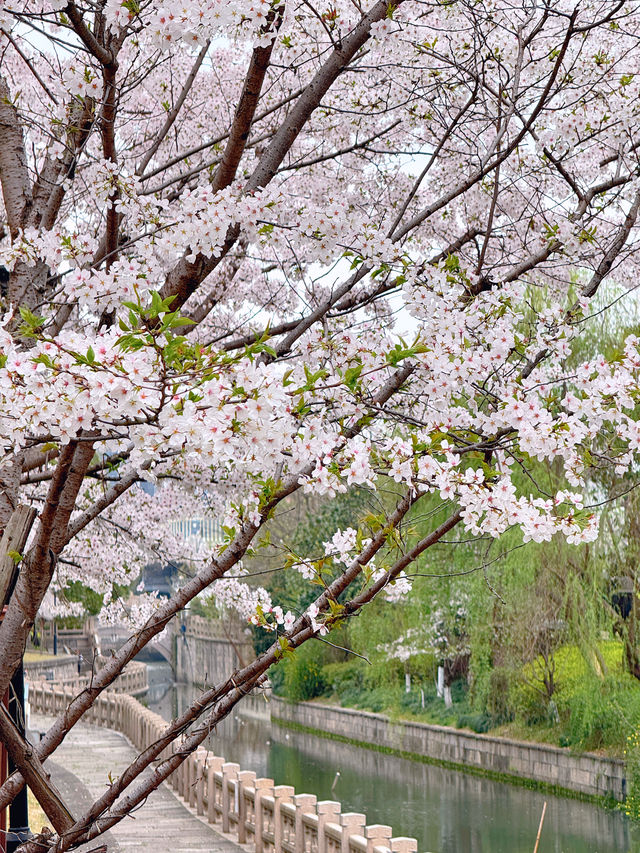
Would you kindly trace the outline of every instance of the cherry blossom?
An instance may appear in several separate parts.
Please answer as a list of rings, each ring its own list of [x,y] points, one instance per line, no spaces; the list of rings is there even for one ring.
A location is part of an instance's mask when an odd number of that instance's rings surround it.
[[[336,0],[326,8],[292,0],[185,0],[181,4],[0,2],[3,60],[0,76],[0,527],[20,504],[34,507],[39,517],[25,545],[20,584],[0,629],[0,691],[4,690],[37,612],[52,615],[70,582],[80,581],[104,596],[103,620],[126,620],[133,633],[96,690],[199,594],[271,632],[273,646],[232,681],[249,690],[278,657],[357,611],[377,595],[399,607],[410,589],[410,562],[457,525],[473,535],[497,538],[515,528],[523,541],[589,542],[598,535],[598,507],[590,470],[600,466],[619,477],[637,473],[640,449],[640,343],[621,329],[615,352],[597,343],[599,318],[618,301],[637,301],[640,193],[638,151],[640,17],[636,3],[599,0],[399,2]],[[316,556],[285,555],[283,571],[298,572],[316,595],[304,613],[292,613],[243,569],[245,555],[259,556],[270,520],[303,493],[328,501],[352,488],[367,489],[373,510],[349,528],[334,531]],[[135,586],[148,561],[172,563],[179,578],[171,599],[113,600],[114,585]],[[447,520],[423,534],[406,522],[425,499],[439,501]],[[561,484],[549,493],[532,476],[538,465],[553,465]],[[224,715],[231,688],[192,711]],[[215,520],[220,535],[184,538],[184,525],[192,521],[205,530]],[[58,842],[58,853],[88,838],[80,828]],[[78,720],[88,696],[68,712]]]

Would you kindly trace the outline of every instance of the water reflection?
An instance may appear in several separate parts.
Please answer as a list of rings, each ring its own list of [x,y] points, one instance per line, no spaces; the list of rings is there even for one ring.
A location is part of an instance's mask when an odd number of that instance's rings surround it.
[[[539,853],[640,853],[640,836],[621,814],[566,798],[548,796],[513,786],[332,741],[312,735],[295,732],[247,714],[240,706],[237,713],[223,722],[209,744],[213,751],[280,784],[294,785],[297,792],[315,793],[319,799],[340,799],[343,811],[366,812],[370,822],[391,824],[395,834],[417,837],[420,851],[436,853],[529,853],[533,848],[544,799],[548,804]],[[185,708],[193,695],[193,688],[185,685],[161,695],[159,679],[152,688],[159,701],[149,704],[167,719]],[[341,773],[332,795],[331,789],[338,769]]]

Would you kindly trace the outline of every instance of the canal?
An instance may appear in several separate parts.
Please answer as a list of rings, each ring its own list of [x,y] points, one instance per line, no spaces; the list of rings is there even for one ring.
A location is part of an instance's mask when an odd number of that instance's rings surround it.
[[[396,835],[417,837],[419,853],[532,853],[544,800],[548,805],[538,853],[640,853],[640,832],[621,813],[567,798],[544,795],[523,788],[388,755],[288,729],[242,711],[241,705],[233,716],[223,722],[208,744],[215,753],[282,784],[293,785],[298,793],[315,793],[319,799],[340,800],[343,811],[364,812],[370,823],[390,824]],[[190,685],[171,686],[171,669],[165,664],[150,664],[148,705],[168,720],[182,710],[194,694]]]

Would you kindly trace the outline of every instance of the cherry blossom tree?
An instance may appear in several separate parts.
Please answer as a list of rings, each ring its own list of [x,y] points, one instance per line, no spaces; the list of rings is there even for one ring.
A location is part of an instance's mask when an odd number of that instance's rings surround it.
[[[79,579],[105,595],[104,619],[122,619],[123,607],[110,590],[138,575],[136,565],[150,558],[188,562],[192,569],[170,600],[138,599],[131,635],[28,755],[3,716],[0,731],[19,769],[0,789],[2,809],[121,670],[183,608],[204,590],[274,633],[271,648],[203,693],[82,815],[40,794],[56,832],[43,842],[58,853],[92,839],[122,819],[168,776],[282,655],[358,612],[377,595],[400,599],[409,586],[412,561],[448,534],[498,536],[516,526],[526,540],[584,542],[598,536],[598,516],[584,482],[590,465],[611,466],[618,475],[634,470],[639,444],[640,345],[634,335],[620,341],[615,358],[570,359],[579,336],[599,322],[589,303],[607,276],[631,293],[638,283],[639,10],[632,0],[333,0],[190,0],[164,6],[144,0],[4,0],[0,5],[0,140],[2,315],[0,330],[0,528],[24,505],[38,511],[0,630],[0,695],[6,690],[39,609],[52,607],[51,592]],[[316,561],[283,554],[282,571],[299,572],[319,592],[305,613],[287,612],[243,576],[242,558],[260,551],[266,522],[295,491],[331,497],[357,484],[373,491],[390,478],[398,485],[396,505],[370,514],[360,529],[337,530]],[[171,522],[212,515],[224,520],[225,542],[187,553]],[[517,488],[513,471],[530,472],[533,460],[557,466],[565,487],[546,494],[533,477]],[[436,494],[445,517],[419,537],[406,519],[414,507]],[[179,752],[141,774],[192,723]]]

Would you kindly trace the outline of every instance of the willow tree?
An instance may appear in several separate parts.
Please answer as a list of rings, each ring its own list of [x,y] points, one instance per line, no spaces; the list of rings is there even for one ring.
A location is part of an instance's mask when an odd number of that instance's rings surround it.
[[[559,534],[575,544],[597,537],[598,518],[580,496],[585,467],[598,460],[627,472],[640,445],[636,406],[640,385],[640,351],[633,335],[621,342],[617,357],[597,356],[568,373],[565,362],[590,319],[590,301],[607,275],[631,288],[638,278],[638,7],[624,0],[407,0],[403,2],[194,0],[161,8],[146,0],[28,0],[1,4],[0,140],[2,315],[0,330],[0,527],[25,506],[38,514],[19,560],[19,576],[0,629],[0,696],[10,682],[39,609],[52,607],[51,592],[79,579],[105,595],[103,619],[120,619],[123,604],[110,594],[150,554],[191,560],[192,571],[170,600],[137,599],[131,636],[51,727],[28,760],[3,716],[0,731],[21,770],[0,788],[2,809],[127,663],[203,589],[274,632],[270,649],[212,686],[87,809],[38,794],[57,831],[41,843],[60,853],[104,832],[136,808],[264,675],[278,657],[357,612],[376,596],[402,597],[411,561],[454,529],[497,537],[514,525],[536,542]],[[332,496],[357,483],[375,491],[380,475],[396,480],[400,495],[392,508],[372,513],[360,530],[337,530],[316,561],[282,560],[319,591],[304,613],[285,612],[242,578],[242,558],[260,546],[264,524],[295,491]],[[187,555],[170,522],[208,514],[224,519],[225,540],[205,551]],[[547,495],[532,481],[516,489],[512,467],[526,470],[534,457],[560,466],[566,486]],[[420,537],[402,520],[428,494],[438,494],[447,518]],[[526,287],[552,288],[554,305],[533,317],[523,302]],[[192,721],[178,754],[140,775]],[[577,300],[567,294],[576,279],[582,292]],[[158,485],[152,497],[139,482]]]

